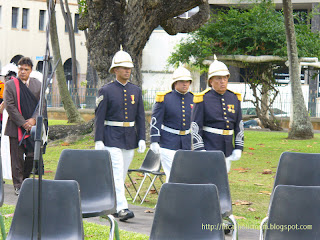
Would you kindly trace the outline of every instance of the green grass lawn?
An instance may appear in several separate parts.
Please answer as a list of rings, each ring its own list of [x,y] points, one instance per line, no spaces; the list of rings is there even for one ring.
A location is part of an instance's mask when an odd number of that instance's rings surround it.
[[[240,161],[233,161],[229,175],[230,188],[233,205],[233,213],[236,217],[239,225],[251,228],[258,228],[261,221],[266,215],[269,203],[275,175],[279,159],[281,153],[287,151],[313,153],[319,152],[320,134],[315,134],[314,138],[310,140],[287,140],[288,133],[283,132],[245,131],[245,147]],[[53,179],[61,151],[68,148],[75,149],[94,149],[94,142],[91,136],[86,136],[73,143],[69,143],[62,141],[54,141],[49,143],[46,154],[44,156],[45,172],[44,179]],[[158,196],[153,190],[147,197],[145,202],[142,205],[146,207],[154,207],[156,203]],[[145,155],[135,152],[135,156],[130,168],[139,168]],[[135,233],[125,232],[122,239],[149,239],[144,235],[136,235]],[[138,188],[143,175],[134,172],[132,176]],[[95,231],[86,234],[87,239],[100,239]],[[85,224],[86,231],[92,228],[99,228],[102,226],[96,226],[93,224]],[[148,179],[141,191],[142,197],[150,183]],[[130,185],[127,177],[127,185],[132,194],[134,194],[133,186]],[[161,185],[160,181],[156,179],[156,185],[159,189]],[[129,204],[133,203],[127,193]],[[102,227],[100,231],[105,231],[105,227]],[[134,204],[140,205],[138,201]]]

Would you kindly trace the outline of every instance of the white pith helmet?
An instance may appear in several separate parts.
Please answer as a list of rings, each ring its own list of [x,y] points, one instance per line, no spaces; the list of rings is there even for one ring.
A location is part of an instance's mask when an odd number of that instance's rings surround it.
[[[16,73],[17,76],[18,72],[18,68],[14,63],[10,63],[8,64],[2,68],[1,72],[1,76],[5,76],[11,71]]]
[[[114,73],[114,68],[116,67],[120,67],[120,66],[129,68],[133,68],[134,67],[133,62],[131,57],[127,52],[123,51],[122,46],[121,44],[120,47],[120,51],[117,52],[114,56],[112,60],[112,62],[111,66],[109,70],[110,73]]]
[[[211,77],[216,76],[225,76],[229,75],[230,77],[230,73],[226,65],[222,62],[217,60],[217,58],[215,54],[214,57],[214,61],[210,64],[208,74],[208,83],[209,87],[210,85],[209,81]]]
[[[190,71],[181,65],[173,72],[173,77],[171,86],[173,90],[174,88],[174,83],[180,80],[185,81],[192,81],[192,77]]]

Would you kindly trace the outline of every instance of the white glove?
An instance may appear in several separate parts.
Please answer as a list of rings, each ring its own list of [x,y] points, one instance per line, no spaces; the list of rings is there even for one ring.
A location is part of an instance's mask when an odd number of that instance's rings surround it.
[[[138,143],[138,152],[140,153],[144,153],[145,149],[146,149],[146,145],[145,140],[140,140]]]
[[[234,149],[231,155],[232,157],[232,159],[230,160],[235,161],[240,160],[242,154],[242,150],[238,149]]]
[[[95,144],[95,150],[105,150],[105,146],[103,142],[104,141],[96,141]]]
[[[160,152],[160,146],[158,142],[153,142],[152,144],[151,142],[150,148],[155,154],[159,154]]]

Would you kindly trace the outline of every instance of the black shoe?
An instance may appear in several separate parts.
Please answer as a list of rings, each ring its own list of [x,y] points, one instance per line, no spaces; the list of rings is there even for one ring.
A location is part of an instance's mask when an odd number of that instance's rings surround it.
[[[125,221],[131,218],[134,218],[134,213],[128,209],[123,209],[118,212],[118,216],[120,221]]]
[[[19,196],[20,192],[20,188],[15,188],[15,190],[14,190],[16,195]]]
[[[118,218],[119,217],[118,213],[115,213],[111,214],[114,218]]]

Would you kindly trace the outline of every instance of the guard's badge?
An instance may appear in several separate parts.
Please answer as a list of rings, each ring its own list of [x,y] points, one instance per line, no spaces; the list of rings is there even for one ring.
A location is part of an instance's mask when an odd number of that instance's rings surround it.
[[[134,101],[135,96],[133,95],[131,95],[131,101],[132,99],[131,103],[134,104],[135,104],[135,99]]]
[[[230,112],[235,113],[234,106],[233,104],[229,104],[230,105],[227,105],[229,113]]]
[[[102,95],[96,99],[96,107],[98,107],[99,103],[103,100],[104,96]]]
[[[191,109],[193,109],[193,104],[190,104]]]

